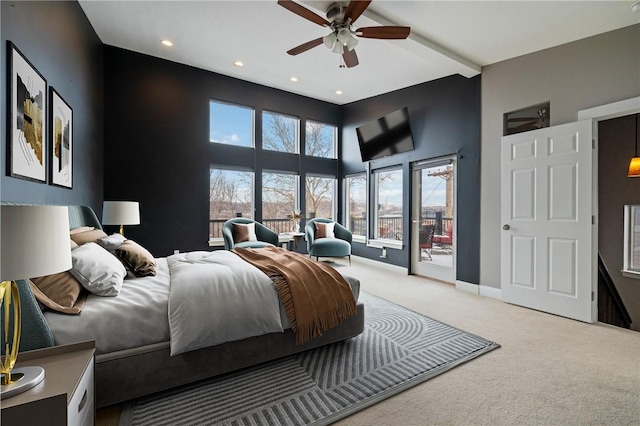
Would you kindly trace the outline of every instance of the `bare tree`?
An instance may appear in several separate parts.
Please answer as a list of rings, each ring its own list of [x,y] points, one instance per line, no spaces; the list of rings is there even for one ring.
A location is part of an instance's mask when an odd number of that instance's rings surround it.
[[[313,122],[306,122],[306,151],[307,155],[319,157],[332,157],[333,145],[333,127],[321,123]]]
[[[296,205],[295,194],[296,194],[295,175],[282,173],[263,173],[263,219],[282,219],[287,217],[295,209]]]
[[[306,205],[308,218],[310,216],[310,212],[314,212],[319,216],[327,217],[331,215],[332,211],[331,210],[333,200],[334,184],[335,179],[332,178],[308,176],[305,181]]]
[[[269,113],[263,114],[263,148],[276,151],[295,153],[297,141],[296,134],[296,119],[286,116]]]
[[[250,187],[251,183],[251,174],[248,172],[232,172],[236,174],[236,179],[229,177],[225,171],[220,169],[210,169],[210,217],[213,219],[223,219],[235,216],[235,212],[241,212],[247,210],[251,205],[251,194],[246,194],[241,191],[241,186]]]

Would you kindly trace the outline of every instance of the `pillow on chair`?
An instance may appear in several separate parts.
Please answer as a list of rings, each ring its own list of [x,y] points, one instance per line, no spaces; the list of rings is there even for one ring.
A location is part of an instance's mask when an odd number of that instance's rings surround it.
[[[248,241],[257,241],[257,238],[255,230],[255,223],[245,224],[241,224],[233,223],[233,232],[234,242],[236,243]]]
[[[335,238],[334,227],[335,223],[331,222],[332,223],[321,223],[315,222],[315,239],[326,238]]]

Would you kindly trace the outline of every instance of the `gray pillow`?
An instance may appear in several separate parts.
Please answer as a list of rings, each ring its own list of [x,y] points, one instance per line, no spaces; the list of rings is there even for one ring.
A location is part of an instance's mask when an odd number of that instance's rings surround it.
[[[123,265],[116,257],[94,242],[90,242],[82,245],[71,252],[72,256],[72,266],[71,273],[82,285],[85,288],[92,293],[101,296],[117,296],[120,290],[126,275],[126,271]]]

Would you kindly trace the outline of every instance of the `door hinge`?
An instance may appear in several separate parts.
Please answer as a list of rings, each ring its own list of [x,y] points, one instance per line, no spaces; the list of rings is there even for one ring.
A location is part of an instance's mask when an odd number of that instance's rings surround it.
[[[595,149],[596,147],[596,143],[595,139],[592,139],[592,149],[596,150]]]
[[[595,299],[595,293],[593,290],[591,293],[591,301],[594,301]]]
[[[592,224],[595,225],[595,215],[592,215]]]

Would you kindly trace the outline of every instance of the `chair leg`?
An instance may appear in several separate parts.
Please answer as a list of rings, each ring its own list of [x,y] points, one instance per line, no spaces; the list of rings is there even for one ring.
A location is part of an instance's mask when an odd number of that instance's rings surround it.
[[[428,260],[432,260],[432,257],[429,249],[423,248],[422,251],[423,252],[427,255],[428,259]]]

